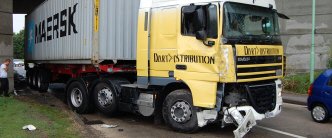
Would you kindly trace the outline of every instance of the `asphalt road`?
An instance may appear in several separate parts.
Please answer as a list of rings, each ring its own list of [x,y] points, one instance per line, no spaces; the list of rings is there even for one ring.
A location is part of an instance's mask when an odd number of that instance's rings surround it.
[[[171,137],[175,138],[179,137],[183,138],[208,137],[234,137],[232,131],[237,128],[233,126],[228,126],[221,129],[219,124],[213,124],[205,127],[193,134],[184,134],[173,131],[164,124],[155,125],[152,118],[147,118],[125,113],[112,117],[105,116],[97,112],[97,113],[82,115],[81,116],[91,127],[97,130],[97,132],[106,137],[119,137],[123,138],[128,137],[140,137],[144,138],[151,137]],[[258,121],[258,125],[253,128],[245,137],[252,138],[263,138],[270,137],[268,138],[307,137],[332,137],[332,121],[324,124],[320,124],[312,121],[310,113],[305,106],[284,103],[282,112],[277,117]],[[65,95],[60,85],[55,85],[55,89],[51,90],[52,94],[60,100],[65,101]],[[115,128],[102,128],[100,123],[104,123],[110,125],[119,125]]]
[[[119,126],[116,128],[102,128],[99,124],[91,125],[95,129],[100,131],[104,136],[109,137],[189,137],[233,137],[232,131],[236,128],[233,126],[229,126],[225,128],[222,128],[217,124],[210,125],[193,134],[185,134],[174,132],[164,125],[154,125],[154,124],[151,118],[143,118],[132,115],[125,114],[120,116],[114,117],[107,117],[97,113],[96,114],[84,115],[84,117],[91,121],[100,120],[106,124],[115,125]],[[258,122],[258,125],[253,128],[245,137],[251,138],[252,137],[265,137],[273,138],[288,137],[332,137],[332,123],[331,121],[325,124],[320,124],[313,122],[310,116],[310,112],[303,106],[285,103],[283,107],[282,113],[278,116],[274,118],[266,119]]]

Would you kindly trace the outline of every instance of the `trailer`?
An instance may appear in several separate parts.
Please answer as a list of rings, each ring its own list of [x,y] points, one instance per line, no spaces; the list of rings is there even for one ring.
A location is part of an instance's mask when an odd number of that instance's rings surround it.
[[[195,131],[209,123],[218,121],[222,122],[222,126],[229,124],[235,124],[239,127],[234,131],[235,137],[242,137],[256,124],[256,120],[273,117],[280,113],[282,104],[281,94],[282,88],[280,78],[284,77],[285,60],[279,32],[278,17],[287,18],[287,16],[277,12],[274,0],[124,0],[47,0],[26,16],[25,59],[28,85],[33,89],[46,92],[50,83],[60,82],[66,84],[67,101],[71,109],[79,114],[88,113],[96,108],[102,113],[112,116],[120,112],[128,112],[145,116],[153,116],[157,119],[161,119],[174,130],[187,133]]]

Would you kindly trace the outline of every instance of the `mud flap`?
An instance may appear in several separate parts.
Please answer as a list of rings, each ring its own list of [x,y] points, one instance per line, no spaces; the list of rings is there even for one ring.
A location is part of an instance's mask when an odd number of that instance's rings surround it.
[[[235,138],[242,138],[245,134],[249,132],[251,128],[257,124],[253,113],[251,110],[249,110],[243,120],[239,125],[238,123],[238,127],[237,129],[233,131]]]

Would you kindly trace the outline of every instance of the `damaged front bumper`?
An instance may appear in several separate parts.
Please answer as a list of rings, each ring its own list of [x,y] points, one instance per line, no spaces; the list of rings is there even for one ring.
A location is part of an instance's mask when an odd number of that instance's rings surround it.
[[[281,93],[282,89],[281,86],[281,82],[282,81],[279,80],[275,81],[276,87],[276,105],[273,111],[267,112],[263,114],[256,112],[256,110],[251,106],[241,106],[228,108],[224,108],[224,113],[223,122],[226,123],[233,123],[237,125],[237,129],[233,131],[235,137],[238,138],[242,137],[247,133],[249,132],[251,128],[257,124],[256,122],[257,120],[261,120],[265,118],[269,118],[274,117],[280,113],[281,112],[282,100]],[[245,115],[240,114],[245,112]]]
[[[265,118],[269,118],[274,117],[280,113],[281,112],[282,100],[281,93],[282,89],[281,87],[281,83],[280,79],[275,81],[276,93],[276,104],[273,110],[263,113],[259,113],[252,107],[254,106],[246,106],[226,107],[222,107],[221,109],[223,114],[222,121],[222,127],[226,124],[234,124],[239,127],[235,130],[233,131],[234,135],[236,138],[240,138],[250,131],[252,127],[253,127],[257,124],[256,122],[257,120],[261,120]],[[218,111],[220,110],[204,110],[200,112],[197,112],[198,121],[198,125],[201,127],[205,126],[208,122],[212,122],[216,120],[218,115]]]

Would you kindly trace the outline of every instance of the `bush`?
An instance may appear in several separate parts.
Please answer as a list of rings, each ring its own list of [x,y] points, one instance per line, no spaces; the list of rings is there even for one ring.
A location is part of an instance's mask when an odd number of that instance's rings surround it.
[[[306,94],[308,89],[310,85],[310,73],[302,73],[298,74],[291,74],[286,76],[283,80],[283,86],[285,90],[293,92],[302,94]],[[321,73],[322,72],[315,72],[315,78],[317,78]]]

